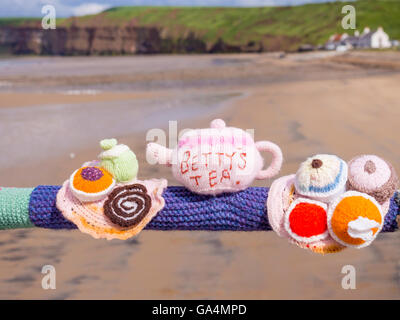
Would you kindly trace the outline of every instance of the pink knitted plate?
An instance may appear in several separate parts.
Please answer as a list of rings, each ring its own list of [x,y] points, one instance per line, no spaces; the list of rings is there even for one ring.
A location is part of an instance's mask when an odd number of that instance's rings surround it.
[[[69,180],[65,181],[62,187],[57,194],[57,207],[62,213],[64,217],[72,222],[78,227],[80,231],[89,234],[95,238],[116,239],[125,240],[138,234],[164,206],[165,202],[162,196],[163,191],[167,186],[167,180],[163,179],[153,179],[149,180],[134,180],[128,183],[121,184],[117,184],[110,195],[106,198],[97,202],[83,203],[78,200],[72,193],[69,187]],[[145,198],[148,204],[152,203],[144,215],[143,213],[138,223],[130,227],[122,227],[112,222],[105,213],[103,208],[106,202],[114,200],[118,206],[118,209],[123,208],[128,211],[133,209],[128,203],[121,202],[124,200],[123,195],[118,194],[119,190],[127,189],[127,193],[133,193],[128,187],[133,185],[139,185],[142,189],[147,191]],[[110,198],[115,192],[115,199]]]

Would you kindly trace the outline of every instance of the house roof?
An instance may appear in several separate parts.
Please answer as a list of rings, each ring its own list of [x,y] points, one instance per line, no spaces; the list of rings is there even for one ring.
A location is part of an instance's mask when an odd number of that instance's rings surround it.
[[[342,36],[342,34],[335,34],[332,39],[332,41],[340,41]]]
[[[361,34],[359,38],[365,40],[363,39],[367,39],[371,38],[371,37],[375,32],[376,30],[372,30],[374,31],[371,31],[365,34]]]

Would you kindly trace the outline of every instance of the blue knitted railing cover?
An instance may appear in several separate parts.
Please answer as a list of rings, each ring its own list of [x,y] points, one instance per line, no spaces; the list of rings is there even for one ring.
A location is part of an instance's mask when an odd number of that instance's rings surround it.
[[[268,188],[260,187],[251,187],[241,192],[211,196],[194,194],[182,186],[170,186],[164,192],[165,206],[152,220],[145,228],[149,230],[205,230],[214,231],[219,230],[242,231],[264,231],[271,230],[266,213],[266,202],[268,195]],[[29,215],[33,224],[38,227],[54,229],[76,229],[75,225],[64,218],[60,211],[56,207],[56,195],[61,186],[38,186],[32,191],[29,207]],[[387,232],[395,231],[397,227],[396,217],[399,213],[399,195],[397,194],[392,198],[389,211],[385,217],[385,221],[382,231]]]

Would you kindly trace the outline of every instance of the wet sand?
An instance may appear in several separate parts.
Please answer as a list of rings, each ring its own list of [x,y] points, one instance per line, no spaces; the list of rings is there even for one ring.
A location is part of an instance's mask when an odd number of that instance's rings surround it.
[[[270,140],[280,144],[284,153],[285,161],[281,175],[295,172],[300,161],[315,153],[334,153],[347,160],[360,153],[375,153],[389,159],[400,172],[400,151],[397,135],[400,116],[398,86],[400,75],[396,65],[387,66],[393,55],[363,54],[356,53],[352,56],[308,55],[290,55],[280,60],[279,54],[242,55],[122,57],[102,58],[24,58],[0,60],[0,148],[6,156],[0,157],[0,185],[21,187],[42,184],[61,184],[78,165],[98,155],[98,140],[112,136],[131,146],[140,159],[140,178],[167,177],[170,185],[177,184],[167,168],[149,166],[144,157],[147,130],[155,128],[168,129],[168,120],[178,120],[178,129],[207,126],[214,117],[223,117],[229,125],[255,130],[255,140]],[[297,298],[314,299],[400,299],[400,233],[383,234],[368,248],[361,250],[348,249],[339,254],[320,256],[291,245],[271,232],[167,232],[145,231],[138,238],[125,241],[96,240],[77,231],[31,230],[4,231],[0,232],[0,298],[79,299],[85,298],[156,299],[237,299]],[[57,272],[57,290],[41,289],[41,267],[46,264],[54,265]],[[343,290],[341,268],[349,263],[357,269],[357,290]],[[269,180],[254,185],[271,185]],[[386,60],[382,66],[375,62]]]

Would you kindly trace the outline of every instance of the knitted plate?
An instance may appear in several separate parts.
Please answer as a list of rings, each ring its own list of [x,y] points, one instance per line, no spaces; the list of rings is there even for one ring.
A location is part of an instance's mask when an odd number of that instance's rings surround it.
[[[124,184],[118,183],[108,197],[97,202],[83,203],[76,198],[72,193],[69,186],[69,180],[65,181],[62,187],[57,194],[57,207],[62,213],[64,217],[72,222],[78,227],[81,232],[89,234],[95,238],[116,239],[125,240],[138,234],[164,206],[165,202],[162,194],[167,185],[167,180],[163,179],[152,179],[150,180],[134,180]],[[129,221],[128,217],[136,219],[134,221]],[[107,211],[106,215],[104,207]]]
[[[295,175],[288,175],[280,178],[274,181],[270,188],[267,203],[267,209],[269,222],[274,231],[280,236],[288,239],[292,243],[297,245],[302,248],[307,249],[320,254],[331,253],[337,252],[342,250],[346,247],[336,241],[329,235],[324,239],[311,242],[304,242],[294,239],[285,228],[285,215],[293,201],[299,198],[295,193],[294,188]]]

